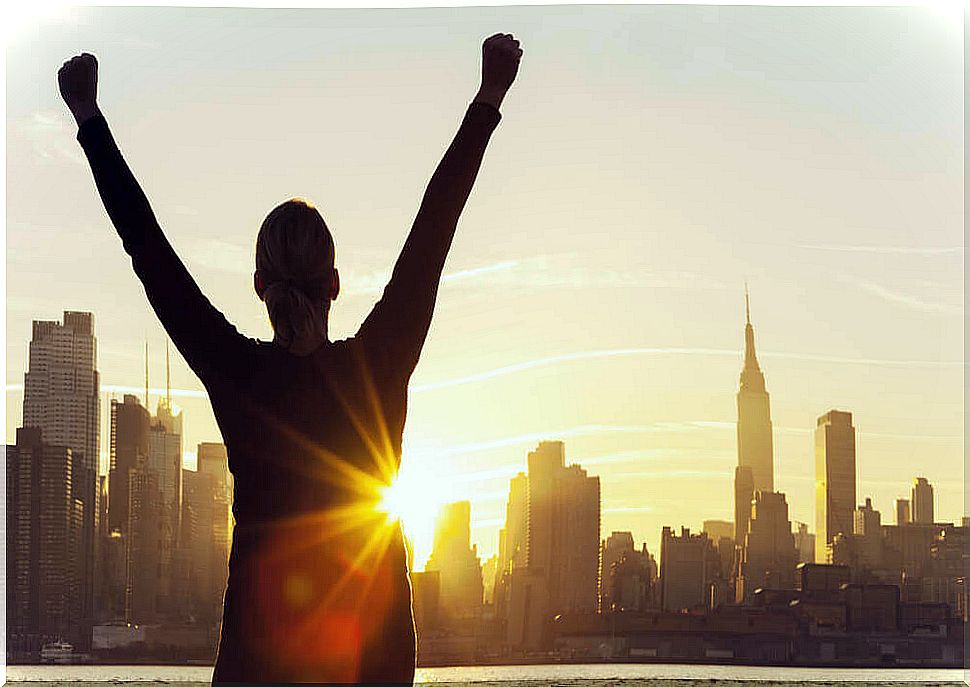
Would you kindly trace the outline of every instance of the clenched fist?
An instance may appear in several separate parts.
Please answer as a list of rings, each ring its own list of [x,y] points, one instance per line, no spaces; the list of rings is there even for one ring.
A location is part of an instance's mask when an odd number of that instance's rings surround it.
[[[77,121],[79,125],[86,119],[97,113],[97,75],[98,67],[97,60],[94,55],[87,53],[82,53],[65,62],[58,72],[58,82],[60,93]]]
[[[491,36],[483,42],[482,51],[482,78],[481,87],[476,100],[487,102],[493,105],[497,108],[516,77],[519,65],[523,52],[519,46],[519,41],[514,39],[512,35],[499,33]]]
[[[519,46],[519,41],[515,40],[511,34],[495,34],[484,41],[482,49],[483,54],[482,69],[482,87],[508,90],[516,76],[520,60],[523,53]]]

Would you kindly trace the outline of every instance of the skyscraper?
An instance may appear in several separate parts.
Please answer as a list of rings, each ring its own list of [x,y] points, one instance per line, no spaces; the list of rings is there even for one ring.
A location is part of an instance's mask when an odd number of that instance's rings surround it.
[[[148,436],[148,452],[143,462],[130,472],[129,493],[129,541],[127,559],[128,621],[142,623],[156,622],[177,613],[180,604],[176,595],[187,590],[176,584],[178,545],[181,522],[182,496],[182,413],[174,413],[169,400],[164,398],[159,401],[157,414],[151,421]]]
[[[910,500],[906,499],[896,499],[896,525],[900,525],[909,524],[912,520],[911,515]]]
[[[743,546],[736,586],[736,600],[740,602],[749,599],[757,588],[790,589],[794,587],[795,568],[798,562],[798,556],[788,514],[788,505],[783,493],[756,491],[748,530]]]
[[[470,501],[460,501],[442,506],[436,525],[432,553],[425,567],[426,571],[438,571],[440,575],[440,607],[447,620],[468,620],[477,618],[481,615],[483,600],[483,584],[481,566],[476,547],[470,543]]]
[[[912,522],[916,524],[934,524],[934,495],[932,486],[925,477],[919,477],[914,480],[912,491]]]
[[[634,552],[634,540],[631,532],[615,531],[602,543],[600,558],[600,603],[599,608],[600,612],[608,612],[613,610],[613,589],[611,583],[611,574],[613,566],[619,562],[625,552]]]
[[[857,555],[856,567],[864,567],[871,569],[880,567],[882,562],[883,536],[880,511],[873,509],[871,497],[867,497],[864,504],[858,507],[854,513],[854,520],[853,535],[850,539]]]
[[[135,395],[124,394],[123,404],[112,398],[110,408],[109,464],[108,531],[118,531],[123,537],[128,534],[129,482],[129,473],[145,460],[148,454],[150,414],[147,408],[143,407]]]
[[[710,606],[711,596],[710,586],[719,563],[713,544],[704,533],[692,535],[688,528],[682,528],[680,537],[672,533],[671,528],[666,526],[662,529],[660,571],[660,601],[662,610],[677,612],[694,609],[706,609]]]
[[[852,534],[863,536],[881,536],[881,513],[873,508],[871,497],[867,497],[864,504],[858,507],[854,512],[854,524]]]
[[[737,548],[743,547],[748,528],[751,511],[751,506],[754,496],[753,472],[750,466],[738,465],[735,471],[735,512],[734,541]]]
[[[764,376],[757,361],[755,350],[754,331],[751,322],[747,289],[745,294],[746,314],[744,364],[740,377],[740,386],[737,395],[737,433],[738,465],[752,468],[753,491],[773,492],[773,446],[769,396],[766,389]]]
[[[74,640],[82,629],[77,623],[82,601],[78,595],[81,569],[77,546],[80,540],[78,528],[81,503],[72,497],[72,452],[70,448],[46,443],[39,428],[17,428],[15,445],[6,447],[6,553],[7,607],[6,614],[8,649],[35,652],[46,637],[60,636]]]
[[[505,526],[503,530],[503,537],[499,555],[499,568],[498,575],[509,571],[516,567],[526,566],[528,551],[528,478],[525,473],[519,472],[510,482],[509,497],[507,502]]]
[[[230,541],[230,504],[229,477],[226,447],[220,443],[202,443],[198,445],[196,470],[183,470],[183,509],[180,548],[186,568],[187,595],[188,612],[197,618],[209,622],[217,622],[221,616],[228,573],[228,561]]]
[[[55,321],[34,321],[24,386],[23,426],[41,429],[43,443],[69,448],[72,453],[70,482],[73,500],[78,502],[76,517],[81,517],[81,529],[77,543],[81,574],[78,582],[81,606],[77,623],[89,629],[94,623],[95,535],[98,509],[99,436],[100,416],[97,350],[92,313],[64,311],[63,324]],[[90,631],[82,631],[81,648],[88,648]]]
[[[499,549],[497,566],[494,581],[494,602],[497,616],[501,618],[507,617],[508,609],[510,577],[514,569],[524,569],[528,560],[528,478],[525,473],[520,472],[511,480],[507,504],[505,526],[499,531]]]
[[[838,533],[849,535],[853,532],[856,497],[856,477],[855,436],[851,413],[832,409],[818,419],[815,436],[816,490],[816,561],[822,563],[828,560],[827,547]]]
[[[595,613],[599,602],[600,502],[599,477],[590,476],[578,465],[566,466],[564,443],[559,441],[543,441],[528,455],[527,498],[527,558],[525,568],[514,568],[509,582],[509,600],[508,638],[512,645],[537,647],[549,639],[545,634],[548,621],[559,613]]]
[[[794,534],[795,545],[798,553],[798,563],[815,564],[815,535],[808,531],[808,525],[805,523],[798,523],[798,527]]]

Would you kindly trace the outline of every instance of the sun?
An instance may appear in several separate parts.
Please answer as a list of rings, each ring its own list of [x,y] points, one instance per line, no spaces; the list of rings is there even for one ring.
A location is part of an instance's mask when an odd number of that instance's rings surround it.
[[[435,522],[441,505],[447,501],[451,484],[435,470],[428,460],[424,460],[419,456],[404,456],[399,474],[392,484],[382,489],[378,509],[384,513],[389,524],[400,521],[414,553],[414,570],[422,569],[432,548]]]

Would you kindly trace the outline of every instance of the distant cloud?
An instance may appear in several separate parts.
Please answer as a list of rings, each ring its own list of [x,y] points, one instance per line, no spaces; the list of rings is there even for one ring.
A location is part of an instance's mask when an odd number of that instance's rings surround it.
[[[655,511],[654,508],[647,506],[636,506],[622,507],[601,508],[601,513],[605,514],[622,513],[650,513]]]
[[[184,254],[185,260],[193,266],[199,266],[241,275],[251,275],[254,269],[254,254],[252,248],[217,239],[205,238],[192,241],[191,246],[191,253]],[[180,209],[178,214],[185,214]]]
[[[961,254],[966,249],[962,246],[942,247],[914,247],[892,246],[867,246],[832,244],[822,244],[818,245],[798,245],[799,248],[812,250],[846,252],[860,252],[884,254],[894,254],[930,256],[956,254]]]
[[[583,351],[546,356],[498,367],[472,374],[441,381],[413,384],[410,388],[413,393],[420,393],[478,382],[537,368],[561,363],[588,359],[648,355],[692,355],[739,358],[741,354],[739,350],[701,348],[651,347],[632,347],[626,348]],[[759,357],[767,359],[773,358],[825,363],[904,367],[963,367],[964,361],[895,360],[854,358],[796,353],[777,353],[761,351]]]
[[[927,312],[954,313],[963,313],[963,307],[961,303],[938,301],[926,301],[914,296],[898,293],[874,283],[857,280],[856,284],[865,291],[878,297],[888,302]]]
[[[436,457],[445,457],[480,452],[499,448],[532,444],[547,440],[551,441],[562,440],[570,437],[583,436],[602,433],[630,433],[634,434],[657,433],[676,433],[704,429],[700,423],[684,422],[659,422],[646,425],[620,425],[588,424],[553,430],[541,431],[498,438],[480,442],[476,442],[433,450]],[[422,449],[417,449],[414,453],[423,453]],[[516,468],[521,471],[521,465]]]
[[[347,285],[344,295],[370,295],[382,293],[391,275],[391,271],[387,269],[365,273],[358,273],[348,269],[341,269],[341,283]],[[443,274],[441,279],[442,283],[471,279],[484,275],[511,269],[518,265],[518,261],[504,261],[460,270]]]
[[[30,147],[35,159],[45,162],[65,161],[85,167],[87,163],[82,150],[75,140],[76,129],[66,107],[64,112],[46,110],[36,111],[26,118],[13,121],[11,125],[11,139],[21,137]],[[10,143],[8,138],[8,153]]]
[[[508,260],[443,274],[442,281],[452,288],[451,283],[461,281],[461,286],[474,287],[479,282],[475,278],[487,275],[489,286],[556,287],[654,288],[721,290],[725,285],[704,274],[680,271],[622,270],[585,265],[583,256],[569,253],[560,255],[540,255],[521,260]],[[390,276],[389,269],[365,274],[341,269],[349,295],[365,295],[381,293]]]
[[[490,265],[458,271],[446,274],[442,276],[442,281],[452,281],[496,272],[513,268],[518,265],[518,261],[505,261]]]
[[[733,470],[716,471],[708,470],[685,470],[638,471],[615,474],[611,473],[610,477],[613,481],[619,478],[626,479],[693,479],[700,478],[733,479]]]

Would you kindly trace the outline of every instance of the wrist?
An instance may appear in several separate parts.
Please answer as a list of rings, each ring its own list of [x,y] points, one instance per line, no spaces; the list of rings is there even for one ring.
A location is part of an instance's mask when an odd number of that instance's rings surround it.
[[[506,89],[490,87],[482,85],[475,97],[473,102],[482,102],[491,105],[497,110],[499,109],[507,91]]]
[[[86,121],[100,114],[100,111],[96,103],[91,103],[89,104],[82,104],[71,108],[72,113],[79,128]]]

